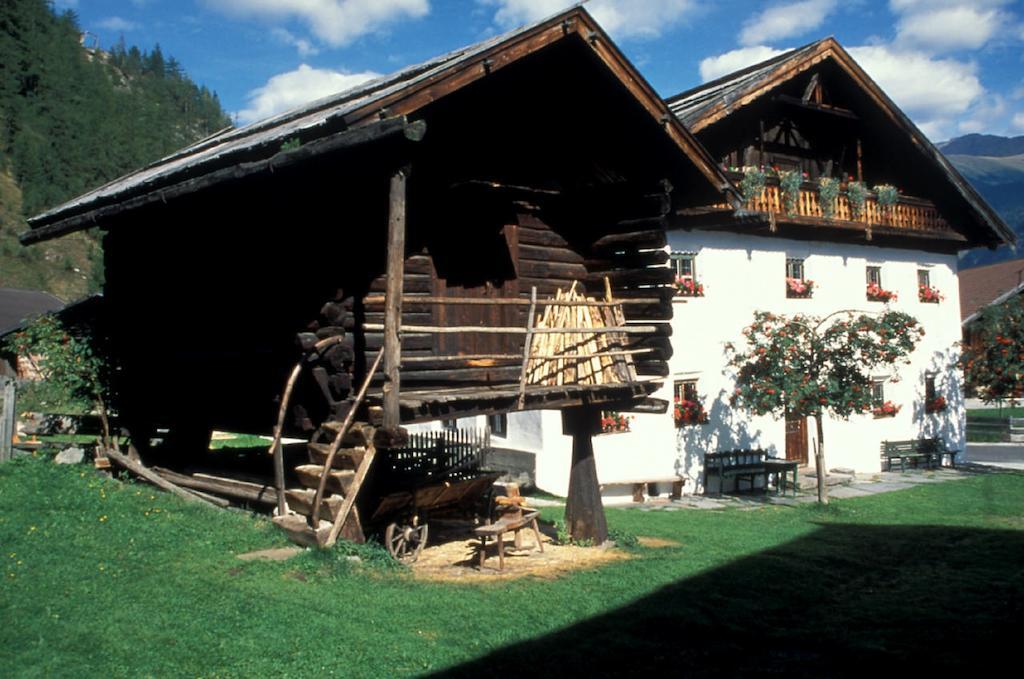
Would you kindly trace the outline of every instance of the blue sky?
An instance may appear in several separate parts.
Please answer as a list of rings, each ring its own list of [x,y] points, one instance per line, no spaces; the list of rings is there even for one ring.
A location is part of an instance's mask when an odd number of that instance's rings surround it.
[[[737,0],[590,0],[588,8],[661,95],[668,96],[776,53],[833,34],[931,138],[937,141],[972,132],[1024,135],[1024,0],[784,0],[777,2],[745,2]],[[571,4],[562,0],[53,0],[58,9],[74,9],[84,30],[94,33],[105,49],[124,35],[127,42],[148,49],[158,42],[165,54],[175,56],[195,80],[218,92],[226,109],[246,123],[509,29],[551,14]]]

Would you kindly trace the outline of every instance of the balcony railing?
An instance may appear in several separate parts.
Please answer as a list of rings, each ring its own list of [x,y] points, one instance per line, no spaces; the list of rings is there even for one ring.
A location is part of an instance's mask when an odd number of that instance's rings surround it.
[[[880,205],[875,194],[870,191],[860,215],[856,215],[845,191],[841,191],[836,200],[833,215],[827,219],[822,209],[818,188],[815,184],[807,182],[802,185],[793,214],[788,214],[782,192],[776,178],[768,178],[763,192],[746,203],[746,209],[757,212],[774,213],[778,219],[795,218],[810,218],[824,221],[847,222],[917,231],[952,231],[950,225],[944,220],[931,202],[922,199],[900,195],[896,203],[891,205]],[[738,175],[735,180],[738,185],[742,177]]]

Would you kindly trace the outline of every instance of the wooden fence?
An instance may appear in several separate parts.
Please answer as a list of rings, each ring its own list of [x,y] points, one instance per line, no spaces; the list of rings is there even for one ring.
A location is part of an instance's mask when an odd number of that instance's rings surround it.
[[[974,442],[1024,442],[1024,418],[1000,418],[974,417],[968,416],[966,427],[967,440]]]
[[[15,408],[16,388],[14,380],[4,376],[0,376],[0,463],[12,458],[12,440],[16,432],[16,412]]]
[[[490,449],[490,433],[488,428],[480,429],[474,428],[411,433],[407,444],[402,448],[391,451],[389,455],[390,471],[397,476],[419,479],[435,479],[457,480],[473,476],[479,470],[485,451]]]

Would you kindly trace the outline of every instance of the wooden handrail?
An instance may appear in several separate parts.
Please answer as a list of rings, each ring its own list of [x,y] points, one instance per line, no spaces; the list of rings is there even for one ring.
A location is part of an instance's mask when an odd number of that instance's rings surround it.
[[[569,328],[535,328],[531,331],[524,327],[516,327],[458,326],[429,326],[405,325],[402,329],[404,333],[437,333],[441,334],[456,333],[509,334],[520,334],[525,335],[531,332],[538,334],[544,333],[573,334],[608,334],[612,333],[635,334],[648,334],[660,332],[659,326],[638,325],[626,326],[604,326]],[[385,325],[367,323],[362,326],[364,330],[382,331]]]
[[[854,215],[847,193],[842,191],[836,198],[834,212],[831,218],[826,218],[822,209],[817,185],[812,182],[802,182],[795,210],[791,216],[829,221],[840,221],[910,230],[931,231],[953,231],[932,202],[918,197],[899,195],[896,203],[890,206],[880,206],[876,192],[868,192],[864,206],[859,215]],[[746,208],[751,211],[771,213],[782,220],[788,215],[778,177],[767,177],[763,192],[746,203]],[[738,183],[742,178],[743,174],[729,173]]]
[[[380,365],[385,353],[383,348],[377,355],[371,367],[368,371],[354,401],[333,442],[323,465],[323,472],[320,479],[311,512],[307,520],[315,532],[319,520],[320,506],[325,490],[328,477],[334,459],[341,446],[342,441],[355,416],[356,412],[364,399],[373,377]],[[344,522],[352,505],[347,494],[337,521]],[[336,536],[336,532],[332,530],[331,534]],[[366,463],[365,457],[361,466]]]
[[[482,298],[422,296],[406,294],[403,300],[403,304],[471,305],[486,305],[490,306],[499,305],[530,306],[532,300],[519,298]],[[656,297],[651,298],[634,298],[617,300],[612,302],[603,301],[575,300],[536,300],[536,306],[576,306],[613,307],[623,305],[641,305],[662,304],[664,299]],[[385,304],[386,295],[374,295],[363,298],[364,304],[368,305]]]
[[[274,457],[275,488],[278,494],[277,502],[279,515],[284,516],[288,510],[284,490],[284,477],[283,454],[281,443],[284,421],[294,388],[304,366],[312,355],[321,353],[326,349],[342,341],[342,336],[335,336],[320,340],[312,348],[292,369],[284,389],[272,440],[268,453]]]

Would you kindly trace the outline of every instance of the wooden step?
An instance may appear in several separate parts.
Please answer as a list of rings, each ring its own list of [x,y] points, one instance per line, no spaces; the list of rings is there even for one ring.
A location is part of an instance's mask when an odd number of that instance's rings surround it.
[[[354,422],[346,433],[342,441],[342,447],[366,447],[373,437],[374,428],[368,425],[364,422]],[[344,422],[333,420],[329,420],[321,423],[321,427],[337,434],[341,428]]]
[[[332,463],[332,468],[337,469],[344,469],[355,470],[362,461],[366,453],[366,448],[361,446],[360,447],[340,448],[337,452]],[[308,448],[312,462],[319,465],[325,464],[331,445],[326,443],[309,443]]]
[[[311,489],[287,489],[285,493],[289,509],[304,516],[309,516],[311,513],[316,491]],[[324,520],[335,521],[344,501],[342,497],[337,495],[333,495],[324,498],[321,502],[320,511],[318,517]]]
[[[284,516],[276,516],[272,518],[273,523],[283,530],[292,542],[305,546],[318,547],[326,543],[333,524],[327,521],[320,520],[315,531],[307,523],[306,517],[296,514],[289,514]]]
[[[332,470],[327,471],[328,479],[325,490],[346,494],[355,476],[355,472],[348,470]],[[313,489],[317,489],[324,471],[324,467],[320,465],[303,465],[295,467],[295,472],[303,486]]]

